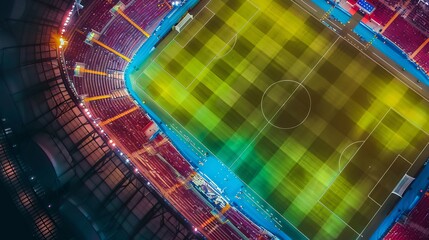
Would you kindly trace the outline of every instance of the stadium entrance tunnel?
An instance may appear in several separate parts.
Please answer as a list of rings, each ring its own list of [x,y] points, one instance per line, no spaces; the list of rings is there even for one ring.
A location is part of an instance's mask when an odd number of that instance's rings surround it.
[[[66,170],[70,169],[71,157],[63,144],[57,139],[51,137],[47,134],[43,133],[35,136],[31,139],[23,144],[21,147],[22,160],[30,167],[34,175],[43,186],[50,190],[56,190],[66,183],[71,178],[74,176],[74,172]]]
[[[261,109],[264,119],[271,125],[279,129],[291,129],[297,127],[305,122],[311,111],[311,97],[309,92],[306,87],[297,81],[289,80],[281,80],[270,85],[265,91],[261,100]]]

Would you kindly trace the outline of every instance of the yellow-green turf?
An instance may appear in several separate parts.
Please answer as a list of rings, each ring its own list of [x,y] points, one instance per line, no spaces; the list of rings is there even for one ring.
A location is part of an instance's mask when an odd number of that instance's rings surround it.
[[[190,24],[179,34],[173,32],[161,43],[148,61],[136,72],[131,75],[134,90],[161,116],[171,115],[175,120],[165,120],[170,124],[177,120],[176,127],[182,126],[230,168],[246,183],[286,219],[310,239],[354,239],[361,233],[400,179],[429,141],[428,102],[332,32],[289,0],[272,1],[268,0],[212,0],[198,5],[201,10]]]

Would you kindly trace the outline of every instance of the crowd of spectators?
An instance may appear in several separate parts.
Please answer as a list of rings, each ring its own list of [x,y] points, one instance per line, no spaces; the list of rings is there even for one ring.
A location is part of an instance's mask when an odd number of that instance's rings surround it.
[[[429,239],[429,231],[427,227],[429,226],[429,192],[426,192],[422,197],[417,204],[406,216],[402,216],[392,227],[384,238],[386,240],[401,240],[405,239],[410,240],[424,240]]]
[[[192,165],[184,158],[163,133],[156,132],[153,136],[145,136],[145,130],[153,121],[141,107],[104,125],[103,132],[107,133],[111,140],[112,147],[119,147],[133,162],[137,166],[136,171],[145,175],[162,195],[192,223],[196,230],[213,239],[243,239],[243,236],[252,239],[269,239],[270,235],[233,207],[225,212],[225,216],[230,221],[224,222],[219,221],[220,216],[213,215],[214,206],[207,204],[203,197],[190,186],[189,182],[196,173]],[[118,1],[95,0],[83,2],[85,8],[81,10],[79,18],[71,28],[73,32],[69,40],[64,56],[68,74],[80,99],[105,95],[115,95],[115,97],[107,98],[86,102],[84,106],[88,117],[95,123],[102,123],[136,106],[130,95],[123,94],[125,87],[124,80],[117,75],[84,73],[79,76],[74,76],[74,68],[77,62],[85,64],[85,68],[102,73],[124,71],[127,65],[125,60],[95,43],[91,46],[83,42],[87,34],[93,30],[99,33],[99,41],[128,57],[132,57],[147,38],[137,29],[120,16],[109,12]],[[150,33],[157,24],[170,10],[163,0],[131,0],[121,2],[125,5],[124,13],[137,24]],[[120,90],[121,94],[114,94]]]
[[[413,0],[367,0],[376,8],[369,16],[369,18],[381,26],[383,35],[394,43],[400,48],[427,73],[429,72],[429,48],[425,47],[420,50],[419,47],[429,38],[429,6],[425,1]]]

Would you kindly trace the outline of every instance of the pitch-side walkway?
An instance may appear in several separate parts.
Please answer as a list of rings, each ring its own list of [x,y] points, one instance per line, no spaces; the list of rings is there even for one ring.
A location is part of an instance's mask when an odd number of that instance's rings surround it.
[[[189,143],[189,139],[184,139],[182,135],[175,129],[168,126],[141,100],[134,90],[130,78],[130,74],[138,69],[148,58],[150,54],[155,48],[160,40],[167,35],[186,12],[197,4],[199,0],[187,0],[183,6],[173,8],[161,22],[152,34],[138,51],[125,70],[125,83],[131,95],[159,126],[162,131],[170,138],[176,147],[207,181],[212,182],[218,189],[222,191],[222,195],[238,208],[253,221],[269,231],[281,239],[309,239],[285,219],[271,207],[264,203],[264,199],[260,198],[249,188],[217,158],[211,155],[205,156],[204,162],[204,166],[198,165],[201,159],[201,155],[193,150]],[[235,198],[245,191],[251,193],[250,197]],[[223,176],[219,176],[218,172],[222,172]]]

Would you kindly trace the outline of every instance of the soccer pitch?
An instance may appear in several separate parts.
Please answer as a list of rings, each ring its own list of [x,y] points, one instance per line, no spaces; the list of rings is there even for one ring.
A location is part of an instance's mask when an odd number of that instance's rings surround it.
[[[362,233],[402,177],[411,167],[429,142],[429,102],[394,77],[289,0],[233,0],[212,0],[198,5],[199,12],[181,33],[171,32],[141,68],[130,76],[134,91],[140,95],[160,117],[170,115],[225,164],[287,220],[311,239],[355,239]]]

